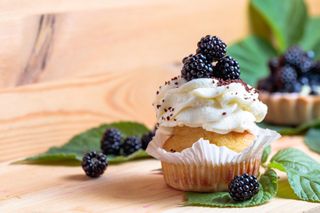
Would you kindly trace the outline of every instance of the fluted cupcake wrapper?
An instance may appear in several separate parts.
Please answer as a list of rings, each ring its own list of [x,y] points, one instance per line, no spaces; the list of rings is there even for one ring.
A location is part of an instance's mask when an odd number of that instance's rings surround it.
[[[263,148],[279,138],[281,137],[277,132],[267,129],[263,129],[259,128],[257,132],[256,138],[252,145],[239,153],[235,152],[224,146],[220,147],[210,143],[208,140],[201,139],[194,143],[192,147],[185,149],[181,152],[170,153],[165,150],[162,147],[164,143],[171,135],[171,128],[160,127],[157,131],[156,135],[150,143],[147,149],[147,153],[160,160],[161,159],[164,177],[167,184],[174,188],[186,191],[222,191],[227,190],[227,185],[234,176],[246,173],[256,175],[258,174],[260,164],[260,160]]]

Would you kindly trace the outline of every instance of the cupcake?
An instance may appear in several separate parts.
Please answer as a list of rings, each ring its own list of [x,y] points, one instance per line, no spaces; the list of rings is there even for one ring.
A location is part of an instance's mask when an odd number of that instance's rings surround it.
[[[320,118],[320,61],[317,62],[313,60],[314,56],[313,51],[305,52],[297,46],[289,48],[285,54],[279,57],[271,59],[269,62],[270,75],[264,79],[260,80],[258,84],[258,88],[261,92],[260,98],[264,103],[268,105],[269,111],[265,119],[267,122],[280,125],[298,125],[316,119]]]
[[[158,122],[158,128],[155,135],[147,148],[148,153],[161,161],[164,179],[168,185],[178,190],[203,192],[224,191],[228,189],[229,182],[236,176],[245,173],[257,176],[259,171],[261,155],[264,147],[279,138],[279,134],[271,130],[259,128],[255,123],[263,120],[267,112],[267,106],[259,100],[259,93],[240,79],[240,70],[238,62],[230,56],[226,56],[226,44],[215,36],[206,36],[199,41],[197,50],[195,55],[191,55],[183,59],[183,67],[180,76],[173,78],[160,88],[153,104],[156,110],[156,115]]]

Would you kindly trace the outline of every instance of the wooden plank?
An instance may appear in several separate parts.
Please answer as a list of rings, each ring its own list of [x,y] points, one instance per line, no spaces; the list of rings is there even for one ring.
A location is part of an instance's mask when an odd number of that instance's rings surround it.
[[[4,58],[4,64],[8,64],[2,71],[4,77],[0,82],[0,87],[13,87],[32,83],[71,79],[115,71],[123,71],[134,70],[141,66],[164,66],[181,61],[183,57],[195,51],[197,41],[204,35],[210,33],[220,35],[225,41],[230,42],[245,36],[248,22],[244,21],[246,17],[246,0],[234,1],[228,0],[223,4],[219,4],[215,1],[206,0],[199,4],[195,0],[189,1],[169,1],[149,2],[142,0],[138,1],[110,1],[110,6],[89,8],[85,10],[71,9],[72,3],[67,3],[58,2],[56,7],[52,7],[53,11],[44,10],[40,3],[34,5],[35,9],[39,8],[45,12],[56,13],[52,14],[41,13],[30,16],[17,16],[8,15],[10,19],[2,19],[0,26],[3,30],[3,38],[2,43],[8,42],[6,48],[0,48],[0,58]],[[26,25],[32,25],[30,36],[25,38],[21,31]],[[59,3],[66,9],[58,13],[53,8],[59,8]],[[17,26],[10,33],[10,38],[5,30],[12,26]],[[238,16],[237,23],[228,20],[234,16]],[[9,53],[15,57],[5,58],[12,48],[14,50]],[[24,54],[19,54],[22,48]],[[23,4],[18,8],[24,8]],[[10,5],[4,5],[5,9]],[[31,44],[31,48],[25,48]],[[52,20],[46,22],[41,20]]]
[[[66,82],[47,84],[43,84],[4,90],[0,94],[0,104],[3,110],[0,111],[0,162],[6,160],[17,158],[43,151],[50,146],[64,143],[72,136],[78,132],[103,122],[119,120],[134,120],[146,123],[152,126],[155,122],[155,118],[154,111],[151,105],[157,89],[159,85],[163,84],[164,80],[173,77],[179,69],[173,66],[171,67],[159,67],[151,72],[149,67],[140,68],[138,71],[115,73],[115,72],[100,76]]]
[[[200,37],[206,34],[215,34],[220,36],[229,44],[245,36],[248,32],[247,9],[248,0],[235,1],[231,0],[221,1],[203,0],[200,5],[197,0],[185,1],[180,0],[174,1],[161,1],[131,0],[119,1],[115,0],[105,1],[93,1],[88,4],[81,1],[47,1],[19,1],[19,7],[16,1],[0,1],[0,42],[5,45],[0,46],[1,73],[0,88],[13,87],[41,82],[72,79],[115,71],[125,71],[134,70],[141,66],[163,66],[181,61],[183,57],[195,51],[196,43]],[[320,2],[312,0],[309,2],[312,13],[320,14]]]
[[[183,201],[183,193],[170,188],[166,186],[161,175],[156,171],[161,166],[159,161],[151,159],[123,164],[121,165],[109,166],[105,175],[98,179],[90,180],[86,178],[80,167],[39,166],[25,165],[8,165],[8,161],[0,164],[0,177],[1,181],[0,200],[0,212],[99,212],[103,211],[122,212],[134,211],[143,212],[162,212],[166,210],[170,212],[232,212],[236,211],[240,213],[287,212],[296,213],[307,212],[311,213],[320,211],[319,204],[283,198],[275,198],[267,204],[258,207],[237,209],[225,208],[182,207]],[[293,146],[310,153],[303,144],[300,137],[287,138],[273,144],[274,152],[282,147]],[[281,181],[281,188],[286,186],[286,182],[283,178]],[[320,156],[313,152],[312,156],[319,160]]]

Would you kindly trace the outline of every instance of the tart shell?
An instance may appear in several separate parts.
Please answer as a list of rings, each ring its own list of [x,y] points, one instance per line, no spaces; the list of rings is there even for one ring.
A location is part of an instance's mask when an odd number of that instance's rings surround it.
[[[268,111],[267,115],[265,119],[266,122],[281,125],[298,125],[315,119],[320,118],[320,96],[302,95],[297,94],[281,93],[274,93],[260,92],[259,99],[268,106]]]

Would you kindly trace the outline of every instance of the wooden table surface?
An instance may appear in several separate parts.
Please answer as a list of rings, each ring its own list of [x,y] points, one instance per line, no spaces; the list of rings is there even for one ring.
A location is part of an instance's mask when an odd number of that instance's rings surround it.
[[[288,196],[283,190],[289,188],[285,178],[280,180],[281,184],[279,193],[282,198],[274,198],[267,204],[257,207],[236,209],[228,208],[184,207],[183,202],[184,196],[182,192],[170,188],[164,183],[162,175],[158,170],[161,167],[160,162],[154,159],[149,159],[117,165],[110,165],[103,176],[97,179],[91,179],[86,177],[80,167],[47,166],[31,165],[10,165],[10,161],[1,163],[0,166],[0,178],[1,182],[0,193],[0,212],[111,212],[127,212],[131,211],[144,212],[161,212],[165,211],[172,212],[241,212],[246,213],[281,212],[300,213],[305,212],[312,213],[316,213],[320,211],[320,204],[289,199],[284,197]],[[309,153],[315,158],[320,160],[320,156],[314,153],[310,153],[301,141],[301,137],[286,137],[273,144],[273,151],[289,146],[297,147]]]

